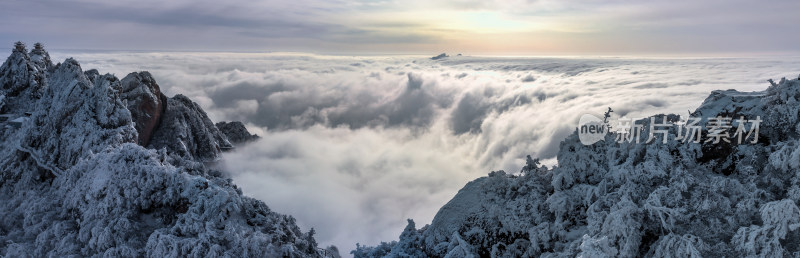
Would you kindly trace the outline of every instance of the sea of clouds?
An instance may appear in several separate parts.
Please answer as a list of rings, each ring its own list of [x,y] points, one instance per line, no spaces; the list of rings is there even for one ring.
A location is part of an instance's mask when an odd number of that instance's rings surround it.
[[[685,114],[700,105],[713,89],[733,89],[748,91],[765,90],[769,78],[796,77],[800,71],[800,58],[712,58],[708,59],[600,58],[559,57],[555,58],[455,56],[435,61],[423,56],[327,56],[287,53],[148,53],[117,52],[89,53],[52,53],[55,61],[74,56],[86,70],[93,68],[123,77],[129,72],[146,70],[152,73],[166,95],[184,94],[202,106],[214,121],[240,120],[263,139],[226,154],[223,166],[247,195],[263,200],[274,210],[294,216],[305,230],[315,227],[318,241],[323,245],[336,244],[345,254],[358,243],[371,245],[396,239],[410,217],[420,226],[429,223],[439,208],[455,195],[464,184],[493,170],[519,171],[526,155],[542,158],[549,166],[556,165],[555,157],[560,141],[574,131],[579,117],[586,113],[601,115],[609,106],[615,110],[614,117],[636,118],[661,113]]]

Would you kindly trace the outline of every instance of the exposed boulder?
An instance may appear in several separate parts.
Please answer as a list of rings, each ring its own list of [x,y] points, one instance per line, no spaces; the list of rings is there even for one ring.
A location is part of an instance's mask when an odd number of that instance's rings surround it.
[[[166,107],[166,96],[161,93],[159,86],[148,71],[130,73],[120,81],[122,99],[127,100],[127,107],[130,111],[137,131],[139,135],[137,143],[143,146],[147,146],[152,138],[153,132],[158,125]]]
[[[193,102],[187,97],[180,94],[166,100],[167,106],[160,123],[156,129],[147,148],[152,148],[157,149],[166,148],[169,153],[177,155],[181,157],[203,162],[214,161],[218,159],[222,150],[232,148],[233,146],[222,132],[220,132],[207,115],[197,104]]]
[[[225,121],[216,123],[216,127],[224,134],[225,134],[230,142],[235,145],[238,145],[254,141],[260,138],[258,135],[252,134],[246,129],[243,123],[238,121],[227,122],[223,122]]]

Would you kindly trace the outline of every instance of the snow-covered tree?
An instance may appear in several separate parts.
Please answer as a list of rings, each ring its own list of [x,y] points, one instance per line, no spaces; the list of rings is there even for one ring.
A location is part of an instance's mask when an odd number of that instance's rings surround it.
[[[666,134],[657,134],[651,143],[617,142],[611,133],[604,140],[591,145],[582,144],[575,133],[562,140],[557,158],[559,166],[552,168],[540,167],[534,158],[528,157],[519,177],[498,171],[468,183],[452,200],[442,207],[426,230],[419,233],[424,240],[424,247],[413,246],[413,250],[423,249],[426,256],[451,257],[484,256],[511,257],[776,257],[800,255],[800,212],[797,205],[800,200],[800,90],[800,81],[783,79],[761,92],[744,93],[732,90],[714,91],[693,114],[705,117],[725,116],[735,118],[764,119],[757,143],[688,143],[670,140],[663,144],[662,137],[677,138],[680,132],[674,127],[666,128]],[[635,122],[642,125],[641,135],[649,136],[651,121],[679,122],[677,115],[655,115]],[[374,252],[366,257],[378,257],[388,255]],[[393,252],[404,247],[394,246]]]

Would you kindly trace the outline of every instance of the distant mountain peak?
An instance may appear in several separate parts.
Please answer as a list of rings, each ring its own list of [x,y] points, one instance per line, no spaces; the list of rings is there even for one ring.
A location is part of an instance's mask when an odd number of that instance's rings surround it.
[[[448,57],[450,56],[445,53],[442,53],[438,55],[430,58],[432,60],[438,60],[443,59]]]

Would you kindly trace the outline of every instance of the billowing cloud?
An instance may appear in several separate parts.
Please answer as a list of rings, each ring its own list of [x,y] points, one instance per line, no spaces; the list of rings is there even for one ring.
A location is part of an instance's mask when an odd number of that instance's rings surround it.
[[[615,110],[614,116],[640,117],[661,113],[685,114],[699,105],[712,89],[763,90],[769,85],[765,79],[796,76],[800,62],[793,59],[728,59],[506,58],[454,56],[437,61],[421,56],[385,56],[351,57],[292,54],[176,53],[52,53],[55,61],[73,55],[85,67],[124,76],[128,71],[149,70],[167,95],[184,94],[200,104],[214,121],[240,120],[264,138],[226,155],[223,166],[246,194],[262,200],[275,210],[295,216],[306,229],[314,226],[322,244],[336,244],[342,250],[352,249],[355,243],[372,244],[396,238],[409,217],[421,224],[429,223],[437,210],[467,182],[494,170],[517,172],[524,163],[525,154],[542,158],[552,166],[561,140],[575,129],[579,117],[585,113],[602,114],[609,106]]]

